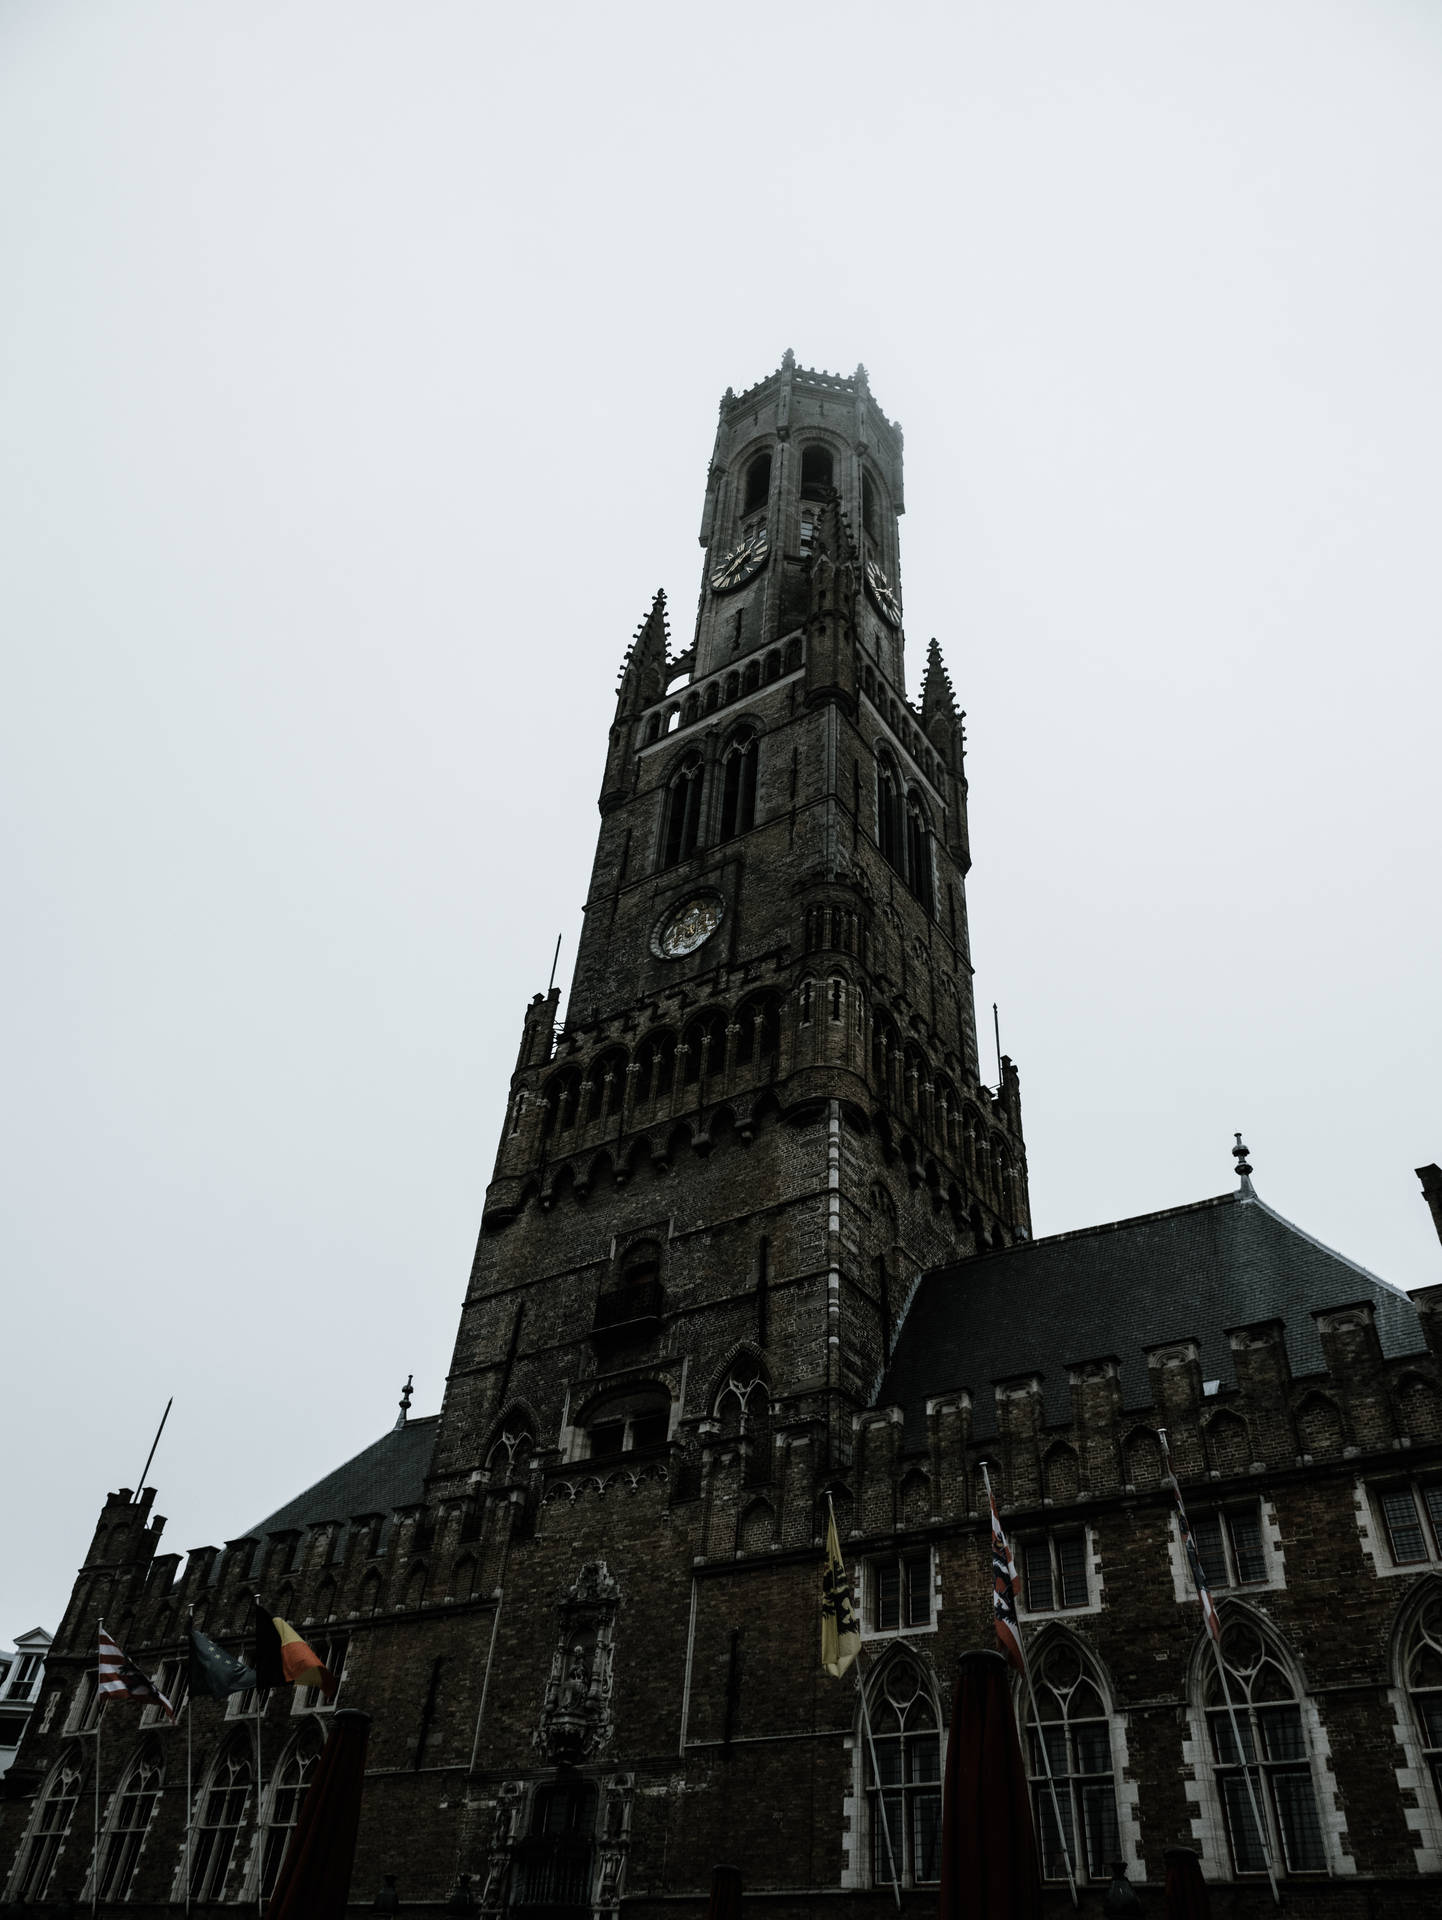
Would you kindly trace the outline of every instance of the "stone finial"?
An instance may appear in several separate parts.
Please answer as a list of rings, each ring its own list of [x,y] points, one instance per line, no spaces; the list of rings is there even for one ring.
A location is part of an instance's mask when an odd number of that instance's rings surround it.
[[[796,363],[794,351],[789,347],[784,352],[781,363],[782,369],[788,371],[794,370]]]
[[[394,1431],[400,1431],[406,1427],[413,1391],[413,1375],[409,1375],[403,1388],[399,1403],[399,1412]]]
[[[1241,1132],[1236,1132],[1234,1136],[1236,1144],[1231,1151],[1237,1165],[1236,1170],[1244,1188],[1249,1190],[1249,1182],[1253,1169],[1248,1159],[1249,1150],[1243,1142]]]

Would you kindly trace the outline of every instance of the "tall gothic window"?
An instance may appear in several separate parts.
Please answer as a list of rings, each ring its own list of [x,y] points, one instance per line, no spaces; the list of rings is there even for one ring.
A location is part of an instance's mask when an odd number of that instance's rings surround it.
[[[1109,1712],[1100,1687],[1070,1639],[1055,1637],[1047,1642],[1034,1671],[1034,1705],[1028,1719],[1028,1767],[1044,1877],[1063,1880],[1067,1874],[1061,1836],[1080,1878],[1107,1879],[1120,1852]],[[1045,1772],[1048,1760],[1056,1796],[1055,1804]]]
[[[670,1030],[646,1035],[638,1054],[636,1101],[638,1106],[643,1106],[671,1092],[674,1078],[676,1039]]]
[[[878,843],[884,859],[900,874],[905,875],[905,848],[900,787],[894,766],[888,757],[882,755],[877,762],[877,815]]]
[[[281,1762],[270,1796],[269,1816],[266,1822],[262,1868],[262,1893],[268,1897],[273,1890],[284,1852],[296,1824],[301,1803],[318,1759],[319,1748],[314,1735],[302,1734],[292,1745]]]
[[[866,1769],[872,1884],[882,1888],[892,1882],[892,1862],[903,1886],[933,1883],[939,1878],[941,1825],[941,1748],[938,1711],[916,1662],[901,1655],[886,1663],[873,1677],[868,1697],[875,1751],[875,1773],[871,1773],[871,1753],[861,1741],[863,1765]]]
[[[50,1776],[33,1817],[19,1869],[11,1888],[12,1901],[37,1902],[44,1898],[56,1859],[67,1839],[81,1788],[83,1776],[83,1755],[77,1746],[67,1750]]]
[[[862,516],[863,528],[867,536],[874,540],[879,538],[880,519],[878,501],[878,488],[869,473],[862,473]]]
[[[725,841],[751,830],[755,817],[758,744],[755,732],[746,731],[735,736],[728,746],[723,757],[723,786],[720,831],[720,840]]]
[[[907,795],[906,812],[906,875],[908,886],[922,906],[930,913],[933,907],[933,883],[929,824],[919,796],[913,791]]]
[[[772,465],[772,456],[768,451],[757,455],[750,463],[746,471],[743,515],[749,515],[765,507],[769,499]]]
[[[686,1028],[683,1035],[684,1054],[683,1085],[704,1084],[722,1073],[725,1065],[726,1039],[726,1022],[719,1010],[712,1009],[697,1016]]]
[[[627,1057],[624,1049],[611,1049],[601,1055],[593,1062],[588,1075],[587,1120],[591,1121],[613,1116],[620,1111],[625,1088]]]
[[[1413,1709],[1424,1758],[1438,1801],[1442,1806],[1442,1589],[1437,1590],[1426,1600],[1411,1629],[1403,1654],[1403,1678]]]
[[[199,1819],[192,1838],[190,1889],[192,1899],[197,1902],[222,1900],[229,1871],[244,1826],[253,1778],[251,1764],[244,1746],[236,1742],[225,1749],[217,1759],[201,1803]]]
[[[684,756],[672,777],[668,790],[662,844],[662,866],[670,866],[690,856],[695,850],[699,835],[703,772],[700,752],[692,751]]]
[[[1241,1742],[1240,1753],[1215,1661],[1207,1661],[1204,1701],[1211,1754],[1235,1871],[1240,1876],[1266,1872],[1266,1856],[1247,1788],[1247,1773],[1261,1814],[1281,1848],[1281,1866],[1289,1873],[1325,1873],[1326,1853],[1300,1702],[1291,1678],[1252,1621],[1234,1614],[1222,1629],[1221,1654]]]
[[[99,1898],[102,1902],[127,1899],[143,1842],[163,1785],[163,1768],[158,1751],[152,1746],[141,1752],[126,1775],[105,1835],[100,1869]]]
[[[822,499],[834,486],[834,465],[831,450],[824,445],[814,444],[802,449],[800,485],[802,499]]]
[[[744,1002],[737,1012],[736,1062],[738,1066],[754,1066],[758,1073],[767,1074],[775,1072],[779,1051],[780,1023],[778,1000],[771,994],[763,994]]]

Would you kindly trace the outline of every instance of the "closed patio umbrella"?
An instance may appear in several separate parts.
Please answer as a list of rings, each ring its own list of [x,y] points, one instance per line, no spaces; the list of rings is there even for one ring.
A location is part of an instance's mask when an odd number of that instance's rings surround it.
[[[1164,1850],[1165,1873],[1164,1894],[1166,1920],[1210,1920],[1210,1905],[1208,1888],[1202,1874],[1198,1855],[1193,1849],[1177,1847]]]
[[[265,1912],[266,1920],[342,1920],[346,1910],[358,1829],[370,1720],[369,1714],[344,1708],[336,1712],[312,1782],[304,1797]]]
[[[1007,1663],[998,1652],[980,1651],[964,1654],[960,1662],[947,1745],[943,1806],[939,1920],[1041,1920],[1041,1882],[1026,1773],[1010,1693]]]
[[[738,1866],[716,1865],[713,1869],[712,1882],[706,1920],[740,1920],[742,1905],[742,1874]]]

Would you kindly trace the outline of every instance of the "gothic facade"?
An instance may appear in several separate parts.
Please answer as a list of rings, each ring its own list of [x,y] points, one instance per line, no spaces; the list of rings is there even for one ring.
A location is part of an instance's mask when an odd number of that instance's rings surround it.
[[[0,1885],[32,1908],[72,1891],[135,1914],[254,1905],[276,1872],[327,1718],[310,1693],[195,1704],[189,1845],[184,1736],[149,1708],[108,1710],[94,1859],[94,1621],[101,1612],[133,1658],[178,1687],[185,1619],[239,1647],[256,1590],[305,1633],[373,1723],[355,1902],[394,1873],[406,1907],[440,1909],[464,1873],[490,1920],[700,1914],[713,1864],[732,1861],[778,1920],[834,1903],[867,1920],[935,1898],[941,1753],[956,1655],[992,1638],[984,1467],[1014,1530],[1036,1699],[1023,1704],[1051,1902],[1069,1912],[1064,1852],[1094,1910],[1119,1858],[1135,1882],[1159,1882],[1165,1848],[1190,1844],[1241,1913],[1268,1907],[1267,1852],[1290,1893],[1336,1915],[1435,1912],[1442,1878],[1442,1286],[1407,1298],[1280,1219],[1252,1187],[1130,1222],[1034,1241],[1017,1070],[981,1079],[965,891],[970,860],[962,716],[934,641],[915,704],[906,697],[900,558],[903,441],[866,381],[799,369],[789,352],[775,374],[723,402],[702,511],[703,582],[694,634],[677,650],[659,594],[626,654],[604,754],[597,847],[564,1026],[555,990],[529,1005],[441,1412],[410,1418],[247,1535],[185,1558],[164,1552],[150,1488],[108,1497],[45,1670],[44,1692],[0,1809]],[[1165,1427],[1222,1612],[1222,1655],[1266,1832],[1259,1832],[1160,1472]],[[828,1507],[836,1513],[864,1627],[859,1668],[839,1682],[819,1670],[819,1551]],[[875,1753],[860,1736],[859,1687],[868,1700]]]

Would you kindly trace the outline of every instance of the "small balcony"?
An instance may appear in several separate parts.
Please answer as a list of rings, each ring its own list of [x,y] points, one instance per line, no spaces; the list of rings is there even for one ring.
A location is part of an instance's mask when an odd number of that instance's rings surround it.
[[[593,1336],[610,1337],[634,1337],[658,1331],[664,1315],[665,1303],[664,1287],[659,1279],[649,1278],[627,1284],[612,1291],[601,1294],[597,1301],[592,1330]]]

